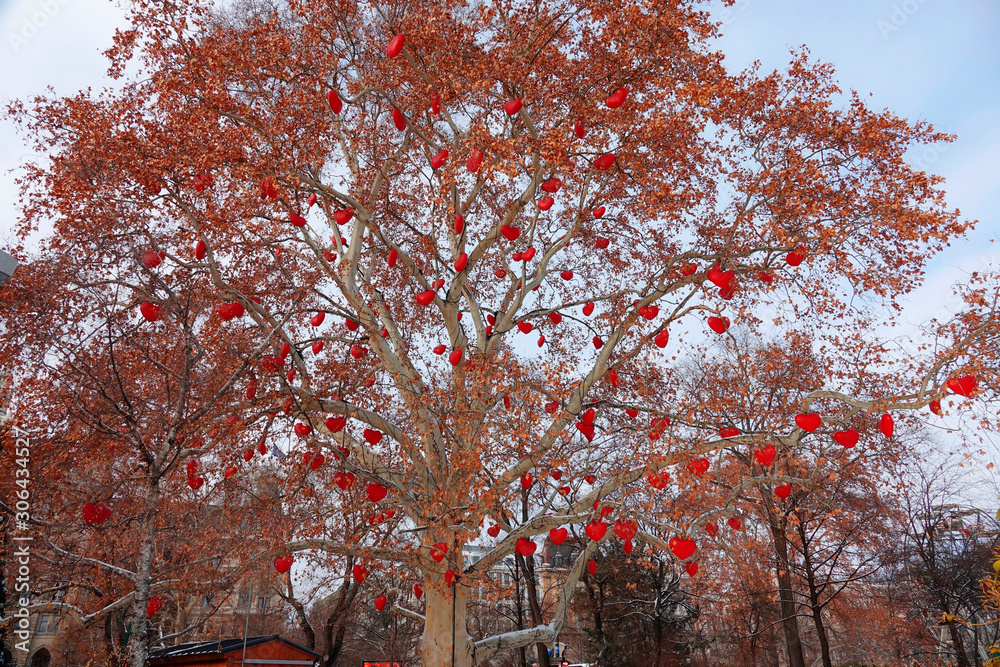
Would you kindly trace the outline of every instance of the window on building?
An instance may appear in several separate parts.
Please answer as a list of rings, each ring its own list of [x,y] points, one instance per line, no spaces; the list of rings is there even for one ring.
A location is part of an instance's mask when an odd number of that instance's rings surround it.
[[[37,632],[40,634],[48,632],[48,627],[51,617],[48,615],[42,615],[39,620],[37,628]]]

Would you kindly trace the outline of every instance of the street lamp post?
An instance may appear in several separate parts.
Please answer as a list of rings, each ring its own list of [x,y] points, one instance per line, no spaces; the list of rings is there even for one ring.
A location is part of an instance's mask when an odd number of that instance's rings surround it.
[[[0,250],[0,284],[2,284],[8,280],[12,275],[18,264],[16,259],[5,251]]]

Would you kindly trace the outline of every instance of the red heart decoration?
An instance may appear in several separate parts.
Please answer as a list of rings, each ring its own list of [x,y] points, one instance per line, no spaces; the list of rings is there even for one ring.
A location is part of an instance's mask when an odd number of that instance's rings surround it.
[[[763,448],[754,452],[754,456],[758,463],[764,467],[769,467],[774,461],[776,457],[776,450],[774,446],[769,444]]]
[[[376,609],[380,612],[384,610],[387,605],[387,598],[384,594],[379,596],[374,599],[374,605]]]
[[[616,520],[613,530],[616,536],[623,540],[629,540],[637,535],[638,525],[634,519],[630,519],[626,521]]]
[[[537,546],[535,542],[523,538],[519,538],[515,548],[518,553],[525,557],[530,557],[536,552]]]
[[[487,528],[487,533],[492,537],[497,537],[502,527],[498,524],[493,524],[488,530]]]
[[[685,560],[695,553],[697,546],[695,540],[689,538],[683,539],[674,536],[669,542],[668,546],[675,556],[680,560]]]
[[[586,127],[581,116],[577,118],[574,124],[574,132],[577,137],[581,139],[585,137],[586,133]]]
[[[314,193],[307,198],[307,205],[308,207],[312,207],[316,202],[318,198],[318,196]]]
[[[451,365],[456,366],[462,361],[463,352],[464,351],[460,348],[451,352],[449,356],[449,361]]]
[[[521,482],[522,488],[526,489],[530,488],[533,482],[533,478],[531,473],[525,473],[521,478]]]
[[[357,583],[362,583],[366,577],[367,573],[367,569],[359,564],[355,564],[352,569],[352,574],[354,578]]]
[[[604,206],[600,206],[592,212],[595,218],[602,218],[606,211],[606,207]]]
[[[443,542],[435,544],[431,547],[430,552],[432,557],[436,562],[440,563],[444,558],[448,550],[447,544]]]
[[[396,248],[391,248],[388,255],[387,263],[388,267],[392,268],[396,265],[398,257],[398,252]]]
[[[505,224],[501,224],[501,234],[508,240],[512,242],[516,240],[521,234],[521,229],[517,227]]]
[[[593,559],[588,562],[588,571],[592,577],[596,575],[596,563]]]
[[[588,442],[592,442],[595,434],[595,429],[593,425],[582,422],[578,422],[574,425],[580,433],[584,435],[584,436]]]
[[[526,262],[532,260],[536,253],[536,249],[533,247],[526,249],[522,254],[522,260]]]
[[[244,461],[248,462],[253,459],[254,454],[254,450],[253,449],[249,449],[244,451],[243,455]]]
[[[595,305],[593,302],[589,302],[584,305],[582,311],[585,316],[590,316],[594,311]]]
[[[725,438],[729,438],[737,436],[741,433],[739,429],[734,427],[724,427],[719,429],[719,433],[720,437]]]
[[[296,434],[302,437],[308,436],[312,430],[310,426],[306,424],[301,423],[297,423],[294,428]]]
[[[352,219],[355,213],[354,209],[338,209],[334,213],[335,222],[340,225],[344,225]],[[342,236],[341,240],[342,244],[346,245],[347,241]]]
[[[148,302],[142,302],[140,305],[140,312],[143,318],[148,322],[155,322],[159,320],[161,316],[161,306]]]
[[[685,569],[689,576],[693,577],[697,574],[698,570],[698,566],[697,562],[692,561],[685,564]]]
[[[561,271],[560,276],[562,279],[567,281],[572,279],[574,275],[575,274],[571,271],[567,270],[562,272]]]
[[[731,284],[724,288],[720,288],[719,293],[720,297],[725,300],[731,300],[735,294],[736,288],[735,284]]]
[[[518,113],[521,109],[523,105],[523,100],[522,96],[517,98],[509,101],[504,104],[504,110],[507,115],[512,116]]]
[[[600,540],[605,536],[607,529],[607,525],[601,521],[598,521],[587,524],[585,531],[588,537],[595,542]]]
[[[161,256],[156,251],[148,250],[143,253],[141,261],[146,267],[151,269],[155,268],[161,264],[162,260]]]
[[[608,248],[610,244],[610,240],[605,238],[598,238],[595,243],[595,246],[599,249],[604,249]]]
[[[551,542],[558,546],[563,544],[568,535],[568,532],[566,528],[555,528],[549,531],[549,538]]]
[[[620,383],[618,375],[616,369],[611,369],[608,373],[609,382],[614,388],[618,388]]]
[[[820,415],[813,413],[808,414],[798,414],[795,418],[796,424],[805,431],[811,433],[818,429],[822,421]]]
[[[594,346],[598,351],[602,348],[604,343],[603,342],[599,336],[594,336],[592,340]]]
[[[417,294],[415,298],[418,303],[423,306],[427,306],[434,300],[435,294],[435,290],[427,290]]]
[[[298,227],[302,227],[307,224],[307,220],[303,217],[296,213],[292,212],[289,215],[289,222],[294,226]]]
[[[667,346],[669,339],[669,332],[667,329],[663,329],[654,339],[654,342],[657,347],[661,349],[665,348]]]
[[[436,154],[432,157],[431,161],[431,165],[433,169],[437,169],[443,166],[449,155],[449,151],[446,149],[442,149]]]
[[[387,493],[387,489],[378,483],[373,482],[366,485],[366,493],[370,501],[374,503],[380,501],[386,497]]]
[[[454,583],[455,575],[454,570],[449,568],[445,573],[445,582],[448,587],[452,587]]]
[[[334,481],[342,490],[346,490],[352,486],[355,480],[354,474],[350,472],[339,472],[334,474]]]
[[[588,484],[592,485],[594,484],[596,480],[596,476],[592,474],[587,474],[583,477]]]
[[[235,475],[238,470],[236,466],[230,466],[224,469],[224,475],[225,479],[228,479]],[[252,451],[251,454],[252,456]]]
[[[626,555],[631,555],[633,548],[633,544],[631,540],[624,540],[623,546],[623,550]]]
[[[629,92],[627,88],[620,88],[606,100],[606,106],[609,108],[618,108],[623,104]]]
[[[530,333],[533,329],[533,324],[527,322],[522,321],[517,323],[517,327],[522,333],[526,334]]]
[[[560,189],[562,185],[562,181],[557,178],[552,178],[542,183],[540,187],[544,192],[551,193],[556,193]]]
[[[158,596],[149,600],[147,604],[147,618],[151,618],[153,616],[159,611],[162,606],[162,599]]]
[[[537,205],[540,210],[545,211],[549,210],[554,204],[554,199],[551,197],[545,197],[537,202],[536,206]]]
[[[614,510],[614,508],[610,506],[604,506],[601,510],[600,515],[602,519],[603,519],[610,515]]]
[[[799,245],[796,249],[786,255],[786,261],[789,266],[799,266],[805,257],[805,248]]]
[[[439,115],[441,111],[441,107],[440,94],[435,92],[432,97],[431,105],[432,113],[435,115]]]
[[[96,503],[88,502],[83,505],[82,515],[86,525],[102,524],[111,516],[112,510],[101,503]]]
[[[325,461],[325,457],[322,453],[318,453],[313,458],[309,465],[311,470],[316,470],[323,465]]]
[[[395,58],[401,52],[405,42],[405,37],[401,32],[393,37],[393,39],[387,44],[387,56],[390,58]]]
[[[694,476],[699,477],[705,474],[710,469],[710,462],[704,458],[699,458],[689,462],[686,467]]]
[[[394,108],[391,113],[392,119],[395,127],[400,131],[404,131],[406,128],[406,121],[405,117],[399,109]]]
[[[557,312],[553,312],[548,315],[553,324],[557,325],[561,323],[562,319],[562,315]]]
[[[204,483],[204,479],[201,477],[194,478],[188,479],[188,486],[194,490],[199,490]]]
[[[467,161],[467,170],[472,173],[476,173],[479,169],[482,163],[483,155],[479,149],[475,149],[474,148]],[[455,233],[461,233],[459,230]]]
[[[658,474],[654,473],[647,478],[648,483],[655,489],[662,490],[669,481],[669,474],[667,473]]]
[[[439,345],[434,347],[433,349],[433,353],[437,355],[441,355],[445,352],[447,348],[445,344],[441,344]]]
[[[606,154],[598,158],[594,162],[594,167],[598,170],[606,170],[611,168],[615,160],[615,155],[611,153],[606,153]]]
[[[713,316],[708,318],[707,322],[709,327],[717,334],[724,334],[730,326],[730,322],[728,317],[721,318]]]
[[[773,284],[773,276],[766,272],[758,272],[758,279],[765,283],[765,284],[769,285]]]
[[[328,417],[324,422],[327,429],[334,433],[339,433],[345,426],[348,418],[341,416],[336,417]]]
[[[883,435],[887,438],[891,438],[894,431],[894,420],[890,414],[887,413],[882,415],[878,423],[878,426]]]
[[[207,248],[204,240],[199,239],[196,244],[195,249],[195,258],[200,261],[200,260],[204,260],[207,254]]]
[[[947,388],[954,393],[965,397],[969,397],[976,391],[978,384],[977,378],[973,375],[967,375],[960,378],[950,378],[947,382]]]
[[[379,443],[383,437],[383,433],[378,430],[371,429],[365,428],[363,435],[364,439],[371,445],[375,445]]]
[[[742,521],[741,517],[733,516],[728,519],[727,522],[730,528],[734,530],[739,530],[742,526]]]
[[[690,276],[697,272],[699,266],[695,263],[688,263],[681,266],[679,270],[683,276]]]
[[[338,115],[341,111],[343,106],[341,98],[337,92],[330,90],[327,95],[327,100],[332,112]]]
[[[838,431],[833,434],[833,439],[839,444],[846,448],[853,448],[859,440],[859,435],[857,431],[853,429],[850,429],[845,431]]]
[[[732,271],[720,271],[717,266],[710,269],[706,272],[706,277],[714,284],[721,289],[727,288],[735,277],[735,273]]]
[[[284,342],[281,347],[279,355],[282,360],[286,359],[291,349],[290,343]]]
[[[658,315],[659,309],[657,305],[653,304],[639,309],[639,313],[647,320],[651,321]]]
[[[280,574],[284,574],[288,572],[294,561],[293,555],[287,555],[285,556],[276,558],[273,563],[274,567]]]
[[[718,528],[716,524],[712,522],[707,522],[705,525],[706,532],[712,537],[716,537],[718,532]]]
[[[267,451],[266,445],[264,441],[260,441],[258,445],[258,450],[261,455],[266,455]]]
[[[467,266],[468,261],[468,257],[467,253],[462,252],[459,256],[454,265],[455,271],[460,272],[464,270]]]
[[[792,488],[790,484],[786,483],[775,487],[774,492],[775,495],[782,499],[787,499],[791,492]]]
[[[313,354],[318,354],[323,348],[325,343],[321,340],[313,342],[311,347]]]
[[[942,411],[941,402],[938,400],[932,400],[929,404],[929,408],[933,414],[940,416],[942,415]]]
[[[560,405],[558,401],[554,401],[545,403],[544,408],[547,413],[552,414],[556,412],[559,409]]]
[[[413,589],[415,595],[418,600],[422,597],[424,590],[422,585],[418,584],[414,584]]]

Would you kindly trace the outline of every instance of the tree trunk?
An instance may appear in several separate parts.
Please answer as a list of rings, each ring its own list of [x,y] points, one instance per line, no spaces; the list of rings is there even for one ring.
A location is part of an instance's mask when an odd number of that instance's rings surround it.
[[[776,571],[779,589],[780,606],[782,617],[781,623],[783,631],[787,654],[789,667],[805,667],[805,664],[796,616],[797,605],[792,594],[792,582],[788,555],[787,538],[782,527],[777,524],[776,517],[771,516],[770,526],[776,558]]]
[[[663,661],[662,652],[663,635],[662,608],[662,597],[661,593],[665,586],[666,579],[665,568],[665,564],[662,559],[658,559],[658,567],[656,595],[653,618],[654,626],[655,660],[653,664],[657,667],[661,667]]]
[[[134,588],[134,597],[131,615],[131,627],[129,633],[129,667],[146,667],[148,655],[148,638],[147,607],[151,584],[151,573],[154,548],[154,538],[159,490],[157,481],[153,481],[147,494],[143,519],[141,524],[143,533],[141,539],[138,562],[135,575]]]
[[[533,556],[524,558],[521,554],[517,554],[517,558],[522,562],[525,575],[525,581],[530,615],[534,626],[538,626],[543,623],[540,605],[538,598],[537,585],[534,568],[534,560]],[[536,643],[536,651],[539,667],[550,667],[548,656],[548,647],[543,643]]]
[[[953,619],[946,621],[952,641],[952,646],[956,656],[956,663],[957,667],[972,667],[967,657],[963,642],[958,625]],[[951,613],[947,611],[948,607],[945,607],[947,613]]]
[[[350,579],[347,579],[341,589],[337,604],[326,620],[324,628],[327,648],[324,661],[324,667],[335,667],[343,648],[347,627],[346,622],[348,613],[361,586],[351,585]],[[335,625],[337,629],[335,634],[333,630]]]
[[[829,643],[822,617],[822,606],[819,599],[819,592],[816,583],[809,550],[809,543],[803,522],[799,521],[798,527],[802,547],[803,561],[803,568],[809,591],[810,607],[820,646],[822,663],[824,667],[832,667],[832,660],[830,652]]]
[[[468,593],[468,587],[459,584],[453,588],[447,587],[443,576],[436,572],[426,578],[427,586],[425,590],[426,604],[426,618],[423,633],[418,645],[418,653],[424,667],[473,667],[472,655],[473,647],[467,634],[465,622]]]

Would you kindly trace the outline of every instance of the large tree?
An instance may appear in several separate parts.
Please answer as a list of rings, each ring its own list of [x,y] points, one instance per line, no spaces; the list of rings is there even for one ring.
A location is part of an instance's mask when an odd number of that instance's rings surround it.
[[[815,339],[849,354],[920,280],[926,259],[970,226],[945,206],[939,180],[906,165],[906,150],[950,138],[838,91],[829,68],[796,53],[786,73],[728,75],[710,44],[716,28],[695,0],[367,4],[304,0],[273,5],[240,1],[221,10],[200,0],[138,2],[109,55],[113,75],[134,71],[118,91],[17,103],[10,110],[49,162],[27,170],[22,238],[44,224],[55,227],[2,296],[23,315],[41,300],[79,331],[93,328],[93,308],[139,319],[141,335],[185,342],[204,364],[218,364],[217,417],[242,426],[228,457],[236,457],[252,433],[299,455],[321,450],[332,463],[317,469],[324,491],[306,501],[286,483],[282,517],[254,546],[261,561],[309,550],[386,564],[425,582],[423,613],[398,603],[394,610],[424,624],[419,651],[425,665],[473,665],[509,649],[556,640],[579,577],[613,520],[656,516],[641,539],[689,559],[691,516],[647,487],[647,478],[715,451],[770,439],[793,457],[806,431],[789,421],[767,423],[765,433],[723,438],[698,419],[700,400],[685,393],[676,371],[686,357],[710,354],[704,338],[734,342],[729,325],[765,333],[790,322],[818,331],[858,331]],[[590,541],[573,564],[553,620],[500,636],[473,638],[465,632],[469,590],[514,549],[530,558],[532,538],[567,524],[585,528]],[[835,422],[871,411],[922,407],[938,396],[951,371],[970,364],[969,349],[995,333],[995,312],[985,305],[982,327],[969,319],[955,323],[955,345],[930,368],[904,365],[891,385],[866,384],[853,395],[832,388],[803,396],[802,410],[816,401]],[[40,357],[51,318],[5,314],[5,361]],[[170,375],[149,359],[149,370],[131,369],[130,385],[164,388]],[[145,250],[166,252],[157,279],[132,280]],[[39,406],[58,387],[43,367],[24,402]],[[83,261],[93,274],[86,286],[51,269]],[[482,537],[490,549],[479,562],[463,564],[462,546]],[[175,297],[174,284],[188,285],[197,310]],[[134,639],[132,663],[142,665],[145,642]],[[526,488],[532,511],[519,512]]]

